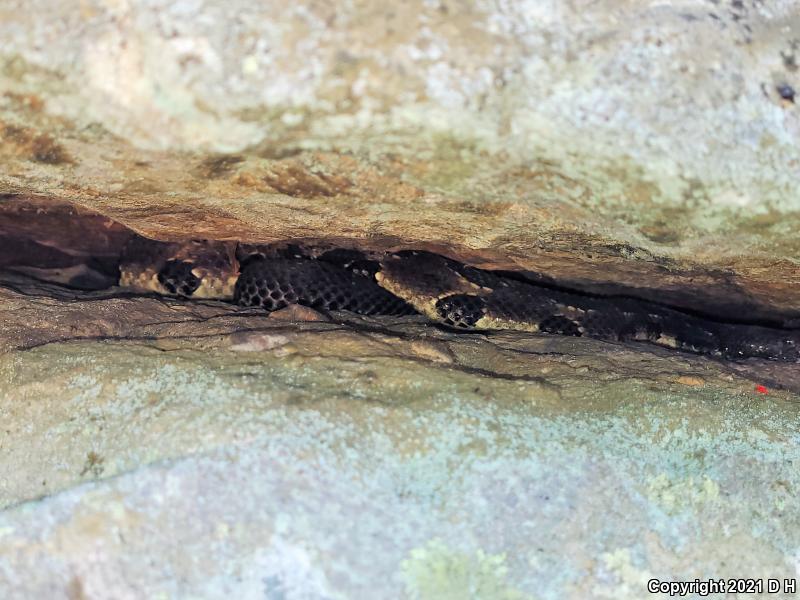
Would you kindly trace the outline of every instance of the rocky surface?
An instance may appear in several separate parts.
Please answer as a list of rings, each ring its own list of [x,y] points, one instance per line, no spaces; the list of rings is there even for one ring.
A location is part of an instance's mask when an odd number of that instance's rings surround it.
[[[514,333],[455,335],[415,319],[367,319],[294,310],[270,316],[220,303],[131,296],[117,289],[80,293],[4,272],[0,287],[0,598],[643,598],[647,579],[800,578],[798,368],[761,362],[722,363],[654,348]],[[55,262],[93,255],[110,262],[132,231],[158,239],[301,240],[369,248],[423,247],[484,267],[510,269],[599,291],[627,290],[670,303],[790,322],[800,317],[797,66],[799,16],[794,3],[734,1],[555,3],[415,0],[391,6],[338,2],[0,0],[0,269],[48,247]]]
[[[16,277],[3,281],[0,363],[0,417],[4,431],[0,461],[0,589],[5,597],[287,597],[535,598],[590,597],[641,598],[646,580],[735,576],[786,577],[796,576],[797,522],[799,394],[768,385],[760,364],[743,374],[731,365],[646,347],[626,347],[576,338],[509,333],[459,335],[431,328],[415,317],[387,320],[291,311],[270,316],[220,303],[67,292]]]
[[[438,246],[484,265],[527,270],[582,283],[616,281],[682,302],[712,295],[730,297],[758,312],[778,308],[798,315],[800,197],[796,189],[798,113],[791,93],[797,86],[793,4],[687,2],[672,6],[657,2],[547,7],[539,2],[450,4],[416,0],[386,11],[366,6],[231,2],[5,2],[0,4],[0,123],[1,189],[77,201],[147,235],[163,239],[211,236],[229,239],[344,238],[379,247],[396,244]]]

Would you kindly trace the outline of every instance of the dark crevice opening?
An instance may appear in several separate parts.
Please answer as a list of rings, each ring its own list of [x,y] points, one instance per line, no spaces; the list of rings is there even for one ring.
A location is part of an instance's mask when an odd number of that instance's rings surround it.
[[[16,194],[0,194],[0,271],[14,271],[42,281],[77,290],[94,291],[111,288],[118,283],[120,262],[124,248],[134,239],[145,239],[131,229],[113,219],[67,202],[44,202],[40,199]],[[557,281],[536,273],[521,271],[493,271],[503,277],[554,290],[576,292],[589,297],[625,300],[644,300],[654,305],[678,310],[684,313],[713,321],[788,328],[797,326],[798,316],[721,297],[715,303],[704,299],[701,306],[692,305],[692,292],[689,288],[679,302],[664,301],[655,281],[650,288],[633,290],[610,282],[588,286],[578,286]],[[329,240],[290,240],[270,244],[287,252],[302,253],[309,245],[319,250],[328,250],[345,245],[339,239],[335,244]],[[350,247],[359,248],[359,240],[350,240]],[[449,258],[458,259],[458,252],[455,248]],[[166,243],[149,239],[150,243]]]

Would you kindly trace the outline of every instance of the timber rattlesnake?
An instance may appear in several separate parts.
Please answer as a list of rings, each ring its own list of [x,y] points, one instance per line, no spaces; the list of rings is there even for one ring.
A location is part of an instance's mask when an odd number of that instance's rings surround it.
[[[336,249],[311,255],[295,246],[266,246],[219,242],[160,243],[138,238],[128,245],[122,259],[120,286],[190,298],[214,298],[233,301],[242,306],[260,306],[271,311],[295,303],[325,310],[344,310],[367,315],[396,315],[421,313],[433,321],[460,329],[510,329],[620,341],[642,341],[690,352],[729,358],[755,357],[800,363],[800,330],[720,322],[634,298],[606,298],[538,285],[478,269],[433,253],[411,250],[370,257],[356,250]]]

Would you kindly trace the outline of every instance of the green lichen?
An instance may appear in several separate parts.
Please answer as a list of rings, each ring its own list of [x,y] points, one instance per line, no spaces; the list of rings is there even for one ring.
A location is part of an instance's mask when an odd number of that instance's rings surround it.
[[[530,598],[507,583],[508,568],[505,564],[505,554],[489,554],[479,549],[473,554],[464,553],[450,548],[440,539],[436,538],[431,540],[425,545],[412,550],[402,564],[402,570],[406,585],[406,592],[413,600],[465,600],[470,599],[493,600],[523,600]]]
[[[707,476],[695,477],[691,476],[678,479],[670,479],[666,474],[662,473],[647,482],[647,493],[650,500],[659,505],[669,514],[673,514],[683,510],[692,510],[698,505],[719,501],[720,491],[718,483]]]

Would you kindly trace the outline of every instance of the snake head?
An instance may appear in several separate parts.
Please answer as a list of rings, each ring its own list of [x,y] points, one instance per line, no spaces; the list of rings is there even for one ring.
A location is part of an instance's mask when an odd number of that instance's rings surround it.
[[[235,245],[231,243],[202,240],[168,243],[151,240],[138,236],[125,247],[120,264],[120,285],[138,290],[196,298],[230,299],[233,295],[233,288],[239,272],[239,265],[234,254]]]

